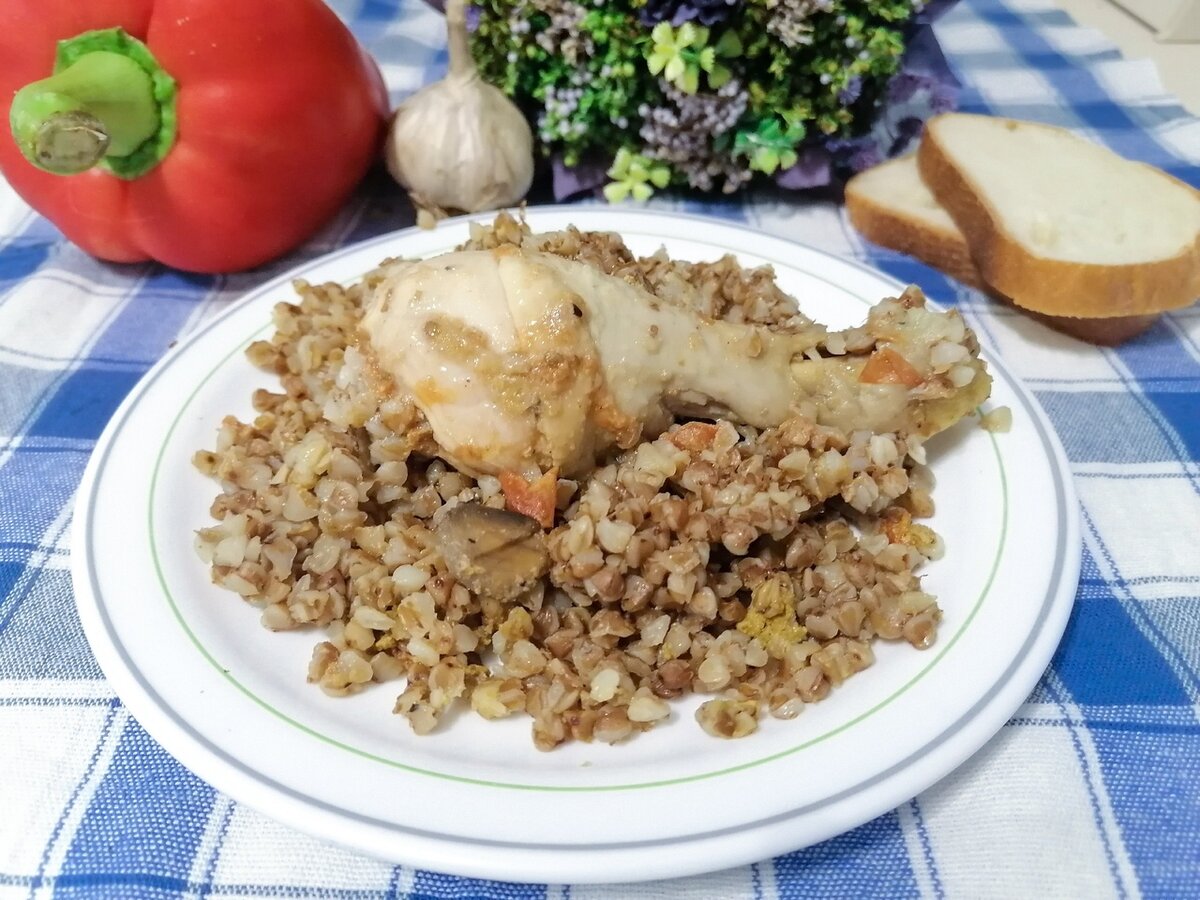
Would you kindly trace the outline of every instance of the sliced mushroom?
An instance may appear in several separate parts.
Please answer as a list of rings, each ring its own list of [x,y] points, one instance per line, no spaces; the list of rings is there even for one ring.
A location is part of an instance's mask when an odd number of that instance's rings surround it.
[[[530,588],[550,567],[544,534],[537,521],[527,516],[502,509],[495,509],[476,503],[465,503],[448,510],[435,527],[439,548],[452,576],[474,593],[502,600],[511,600]]]

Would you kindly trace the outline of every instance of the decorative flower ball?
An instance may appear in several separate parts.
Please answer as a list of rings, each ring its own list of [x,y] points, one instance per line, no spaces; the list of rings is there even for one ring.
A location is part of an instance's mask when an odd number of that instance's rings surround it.
[[[928,28],[933,12],[917,0],[477,0],[471,14],[472,49],[483,76],[511,96],[529,117],[541,152],[555,162],[555,192],[560,198],[601,185],[610,200],[643,199],[668,186],[732,193],[757,180],[771,179],[790,189],[819,186],[907,150],[928,116],[954,107],[957,87]]]

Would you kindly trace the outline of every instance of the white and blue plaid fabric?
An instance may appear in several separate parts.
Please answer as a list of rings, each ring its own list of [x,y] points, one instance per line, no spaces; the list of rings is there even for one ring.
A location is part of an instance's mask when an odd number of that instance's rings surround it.
[[[1077,605],[1052,666],[1025,705],[985,748],[941,783],[900,808],[831,841],[772,860],[700,878],[618,887],[507,884],[461,879],[366,859],[295,832],[219,794],[164,752],[127,713],[93,661],[73,605],[67,545],[74,493],[93,444],[122,397],[175,340],[226,307],[238,294],[287,268],[347,243],[410,224],[408,205],[380,176],[316,240],[268,270],[228,277],[187,276],[152,265],[112,267],[86,257],[0,183],[0,900],[49,897],[628,898],[1000,897],[1005,898],[1200,897],[1200,308],[1170,314],[1140,339],[1112,351],[1078,344],[950,282],[931,269],[861,242],[835,205],[777,195],[674,206],[732,219],[872,263],[962,309],[970,323],[1037,393],[1065,443],[1082,508],[1085,555]],[[962,0],[937,26],[938,36],[965,87],[963,108],[1061,124],[1200,187],[1200,123],[1163,93],[1151,63],[1123,60],[1108,42],[1038,0]],[[416,0],[343,0],[335,6],[382,65],[394,101],[440,75],[445,65],[441,19]]]

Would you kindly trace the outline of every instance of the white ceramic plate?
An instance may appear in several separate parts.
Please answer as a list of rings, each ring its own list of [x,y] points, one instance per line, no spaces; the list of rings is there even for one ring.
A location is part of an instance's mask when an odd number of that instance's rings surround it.
[[[270,633],[258,625],[258,611],[212,584],[191,543],[218,488],[189,464],[194,450],[211,446],[223,415],[251,416],[250,393],[273,380],[249,365],[241,351],[254,339],[268,335],[271,307],[290,296],[289,279],[352,281],[387,255],[420,256],[444,251],[466,238],[466,222],[452,220],[431,231],[410,230],[335,252],[253,292],[162,359],[117,411],[95,450],[80,490],[74,531],[73,572],[81,619],[102,667],[133,714],[182,763],[236,799],[295,827],[370,854],[420,867],[479,877],[556,882],[643,880],[701,872],[757,860],[826,839],[892,809],[943,777],[983,745],[1021,704],[1048,663],[1065,625],[1078,577],[1079,545],[1076,505],[1062,450],[1036,400],[992,357],[993,404],[1012,407],[1012,432],[993,436],[968,420],[929,444],[938,512],[932,524],[946,539],[946,558],[929,567],[926,582],[946,613],[937,644],[923,653],[904,645],[876,644],[877,663],[791,722],[765,719],[758,733],[739,742],[707,737],[691,717],[698,700],[676,703],[671,721],[623,746],[574,744],[545,754],[533,749],[526,717],[488,723],[471,714],[455,715],[437,734],[417,738],[390,709],[398,688],[382,684],[352,698],[332,699],[304,681],[315,632]],[[578,227],[619,231],[637,253],[665,247],[675,258],[699,260],[734,252],[744,264],[774,264],[781,285],[817,320],[840,326],[862,321],[868,305],[898,288],[877,271],[741,227],[682,216],[577,207],[531,211],[529,221],[537,230]]]

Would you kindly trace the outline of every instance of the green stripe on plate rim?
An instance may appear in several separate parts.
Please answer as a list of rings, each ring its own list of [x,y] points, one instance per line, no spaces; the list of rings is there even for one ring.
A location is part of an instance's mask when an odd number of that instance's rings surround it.
[[[256,339],[270,331],[271,325],[259,327],[220,359],[191,392],[172,422],[157,453],[152,474],[148,505],[149,544],[156,576],[176,620],[194,647],[219,675],[263,710],[297,730],[328,745],[374,762],[411,773],[449,781],[493,788],[560,793],[616,792],[668,786],[715,778],[758,767],[799,752],[842,733],[866,720],[891,704],[927,675],[952,648],[971,625],[993,585],[1006,542],[1009,516],[1008,480],[998,442],[992,432],[987,432],[998,466],[1003,496],[1000,537],[986,582],[962,626],[940,649],[930,663],[887,698],[848,722],[795,746],[753,761],[708,772],[674,778],[624,784],[591,786],[539,785],[481,779],[430,770],[371,753],[338,740],[296,720],[273,706],[242,683],[217,661],[187,623],[167,582],[159,556],[155,535],[154,506],[159,477],[167,447],[179,423],[199,392],[230,359]],[[840,290],[846,290],[835,282],[805,270],[804,275],[823,281]],[[855,297],[862,305],[871,306],[869,301]]]

